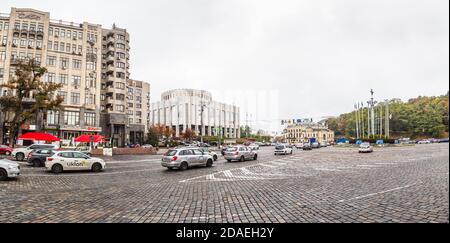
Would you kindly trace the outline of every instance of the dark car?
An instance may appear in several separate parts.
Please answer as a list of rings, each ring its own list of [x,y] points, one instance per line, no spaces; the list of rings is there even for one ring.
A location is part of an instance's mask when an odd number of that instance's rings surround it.
[[[12,154],[13,149],[8,146],[4,145],[0,145],[0,155],[4,155],[9,156]]]
[[[28,164],[34,167],[44,167],[46,162],[47,158],[52,156],[55,154],[53,150],[35,150],[30,153],[29,153],[27,161]]]

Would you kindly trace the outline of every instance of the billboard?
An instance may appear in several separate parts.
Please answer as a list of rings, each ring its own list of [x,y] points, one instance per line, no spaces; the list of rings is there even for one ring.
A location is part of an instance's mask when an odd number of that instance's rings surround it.
[[[281,125],[296,125],[309,124],[313,123],[313,119],[311,118],[307,118],[309,119],[289,119],[281,120]]]

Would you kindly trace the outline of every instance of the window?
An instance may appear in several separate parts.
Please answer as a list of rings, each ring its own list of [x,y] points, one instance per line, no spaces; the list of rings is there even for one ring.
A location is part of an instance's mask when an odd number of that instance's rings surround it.
[[[49,35],[52,36],[53,36],[53,27],[50,27],[49,30]]]
[[[143,108],[142,107],[142,105],[140,104],[136,104],[136,108],[139,109]]]
[[[2,61],[6,59],[6,52],[4,51],[0,51],[0,60]]]
[[[62,52],[66,51],[65,50],[65,44],[66,43],[62,42],[61,41],[59,50]]]
[[[79,118],[79,112],[67,111],[65,111],[64,116],[64,123],[65,125],[78,126],[80,125]]]
[[[101,101],[105,101],[106,100],[106,96],[103,94],[101,94],[100,99]]]
[[[4,74],[4,68],[0,68],[0,81],[3,80]]]
[[[62,98],[63,100],[63,104],[67,104],[67,92],[61,91],[59,91],[58,94],[58,96]]]
[[[55,41],[53,46],[54,48],[53,47],[54,51],[58,51],[59,46],[59,42]]]
[[[55,73],[49,73],[45,74],[44,78],[45,82],[54,83],[56,81],[56,77]]]
[[[115,108],[115,110],[120,112],[124,112],[125,109],[123,105],[116,105]]]
[[[27,44],[27,40],[25,39],[21,39],[20,41],[20,45],[23,47],[25,47]]]
[[[59,37],[59,29],[57,28],[55,28],[54,33],[55,33],[55,37]]]
[[[86,87],[90,88],[94,88],[96,87],[96,83],[94,78],[88,77],[86,77]]]
[[[56,66],[57,57],[55,56],[48,56],[47,63],[48,66]]]
[[[91,105],[95,104],[95,98],[93,97],[96,97],[92,94],[87,94],[85,97],[85,104],[87,105]]]
[[[66,45],[66,52],[71,52],[71,44],[69,43],[67,44]]]
[[[81,69],[81,60],[73,59],[72,64],[73,68],[76,69]]]
[[[125,74],[120,72],[116,72],[116,77],[118,78],[125,79]]]
[[[133,116],[134,114],[135,113],[131,110],[128,110],[128,114],[129,116]]]
[[[51,50],[53,49],[53,43],[54,42],[50,41],[48,43],[48,49]]]
[[[116,56],[122,59],[125,59],[125,53],[119,52],[115,53],[118,55]]]
[[[96,70],[95,65],[96,67],[95,63],[91,62],[89,62],[85,65],[87,66],[87,70]]]
[[[85,113],[85,125],[88,126],[96,126],[96,114],[94,113]]]
[[[60,74],[59,81],[60,84],[67,85],[68,81],[68,75],[64,74]]]
[[[120,49],[125,50],[125,45],[121,43],[117,43],[116,46],[116,48]]]
[[[60,60],[61,68],[65,69],[68,68],[69,64],[69,58],[65,58],[61,57]]]
[[[6,45],[7,43],[7,36],[3,36],[2,41],[2,45]]]
[[[61,35],[60,36],[64,38],[65,36],[65,31],[63,28],[61,31]]]
[[[38,40],[36,42],[36,47],[38,48],[42,48],[42,41]]]
[[[136,116],[141,117],[142,116],[142,112],[140,111],[136,111]]]
[[[129,124],[134,124],[134,122],[133,118],[130,118],[128,119],[129,121],[128,120]]]
[[[125,68],[125,63],[121,62],[116,62],[116,67],[119,68],[123,68],[121,69]]]
[[[136,96],[136,101],[138,102],[142,102],[142,97],[140,96]]]
[[[124,101],[125,99],[125,95],[123,94],[116,94],[116,100]]]
[[[125,89],[126,86],[125,83],[116,83],[116,88],[119,89],[123,89],[121,90]]]
[[[58,125],[59,123],[59,111],[48,111],[47,114],[47,125]]]
[[[80,86],[81,82],[81,77],[79,76],[72,76],[72,85],[75,86]]]
[[[66,35],[67,38],[71,38],[71,30],[67,30]]]
[[[128,108],[133,108],[134,106],[134,104],[132,103],[128,103]]]
[[[75,105],[79,105],[80,103],[80,94],[78,93],[71,93],[71,104]]]

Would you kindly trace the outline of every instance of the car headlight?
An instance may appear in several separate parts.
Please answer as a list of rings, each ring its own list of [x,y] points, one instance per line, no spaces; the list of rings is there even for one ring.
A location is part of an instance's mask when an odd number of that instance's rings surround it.
[[[8,168],[11,169],[18,169],[18,166],[16,165],[9,165]]]

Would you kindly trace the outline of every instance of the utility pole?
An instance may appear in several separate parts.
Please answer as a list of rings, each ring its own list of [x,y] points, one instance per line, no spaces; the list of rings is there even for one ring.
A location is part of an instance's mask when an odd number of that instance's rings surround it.
[[[359,122],[358,109],[358,105],[355,104],[354,106],[355,110],[355,117],[356,133],[356,138],[359,139]]]
[[[361,115],[359,115],[361,119],[361,130],[360,128],[362,135],[363,140],[365,138],[364,117],[364,106],[363,102],[360,103],[358,102],[360,106],[359,113]]]
[[[370,117],[370,102],[367,102],[368,106],[368,113],[367,111],[368,115],[368,119],[367,120],[368,124],[367,128],[368,132],[368,138],[370,139],[371,132]]]
[[[380,119],[379,117],[380,121],[380,139],[383,135],[383,105],[384,104],[380,103]]]
[[[385,130],[386,138],[388,139],[390,136],[390,123],[391,115],[389,109],[389,100],[385,100],[385,110],[386,108],[385,114],[386,112],[385,117]]]

